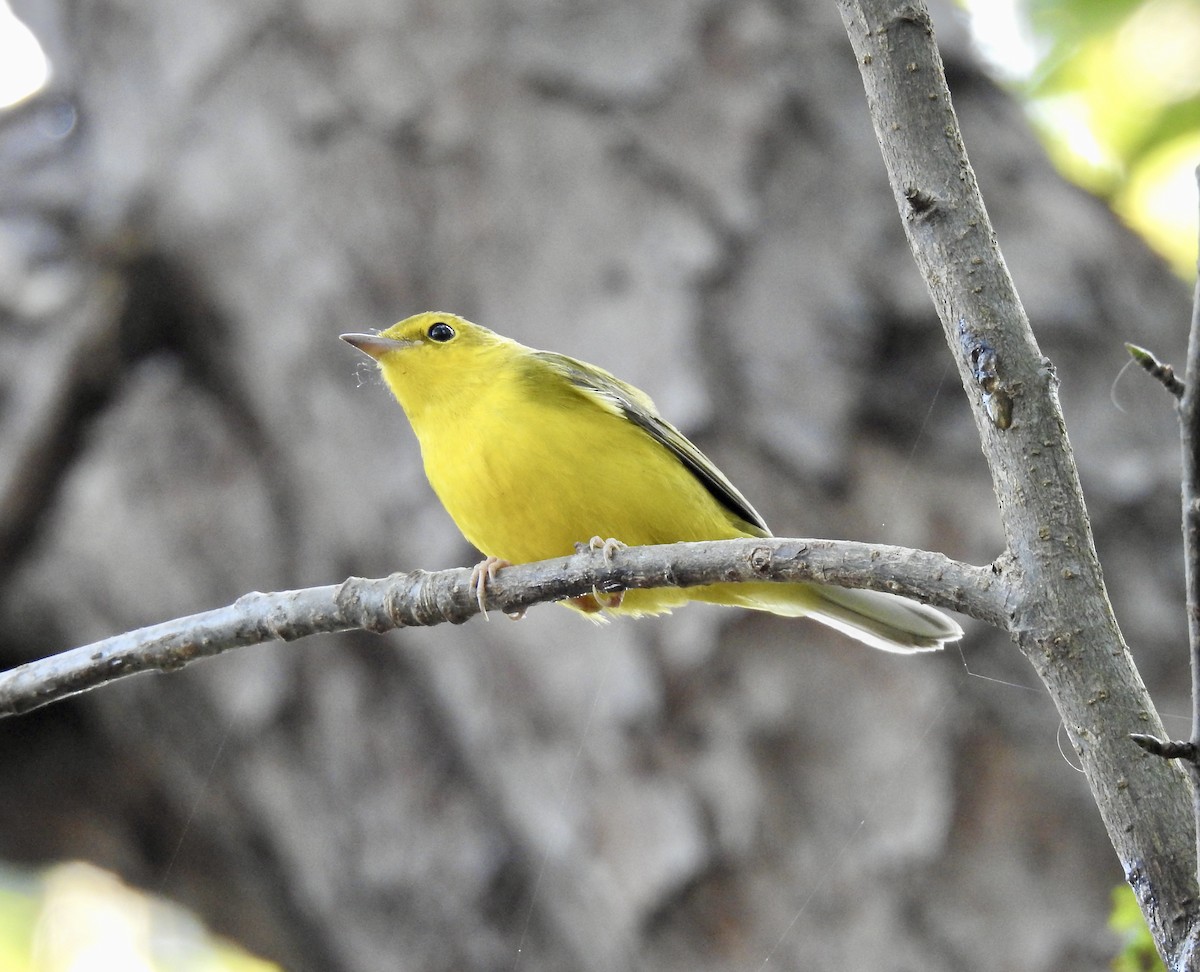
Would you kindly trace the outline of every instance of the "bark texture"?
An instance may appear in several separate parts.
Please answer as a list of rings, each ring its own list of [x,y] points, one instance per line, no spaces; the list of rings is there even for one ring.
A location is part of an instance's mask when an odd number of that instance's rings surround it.
[[[401,412],[335,336],[441,306],[524,341],[594,361],[640,386],[727,471],[780,534],[837,536],[927,548],[986,564],[1003,545],[987,471],[928,297],[897,222],[850,47],[833,2],[489,3],[252,3],[101,0],[15,4],[50,51],[55,89],[0,123],[0,652],[6,665],[262,591],[470,563],[473,557],[430,495]],[[1023,657],[1001,636],[972,625],[961,654],[899,659],[856,647],[812,625],[696,607],[661,620],[596,627],[546,607],[526,619],[256,647],[167,676],[143,676],[0,725],[0,854],[27,862],[81,855],[194,906],[216,927],[296,969],[723,969],[781,963],[808,969],[1084,970],[1106,960],[1108,891],[1123,878],[1084,781],[1060,754],[1058,717]],[[934,11],[957,111],[1006,257],[1044,353],[1057,365],[1066,417],[1117,617],[1174,736],[1188,726],[1175,416],[1161,389],[1138,374],[1112,388],[1128,339],[1182,361],[1188,294],[1102,206],[1055,177],[1011,102],[981,77],[948,10]]]

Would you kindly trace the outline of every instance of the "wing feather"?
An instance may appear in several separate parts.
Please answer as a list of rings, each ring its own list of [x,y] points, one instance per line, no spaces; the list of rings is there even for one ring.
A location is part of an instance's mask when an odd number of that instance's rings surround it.
[[[640,390],[604,370],[558,353],[538,351],[536,357],[566,378],[570,385],[601,407],[634,424],[663,446],[685,466],[720,504],[759,535],[770,536],[770,532],[762,517],[711,460],[678,430],[659,414],[651,398]]]

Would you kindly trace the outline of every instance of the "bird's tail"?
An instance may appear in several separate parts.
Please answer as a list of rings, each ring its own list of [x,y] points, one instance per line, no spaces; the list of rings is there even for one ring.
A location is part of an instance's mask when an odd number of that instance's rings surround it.
[[[909,653],[941,649],[946,643],[960,640],[963,629],[950,617],[935,609],[904,597],[881,592],[813,584],[750,583],[735,585],[717,585],[688,591],[694,599],[741,606],[793,617],[808,616],[870,646],[890,652]]]

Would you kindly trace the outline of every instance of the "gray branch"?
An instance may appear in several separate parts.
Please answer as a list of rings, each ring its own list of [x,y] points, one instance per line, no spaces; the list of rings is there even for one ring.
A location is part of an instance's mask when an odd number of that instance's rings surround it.
[[[396,628],[466,622],[480,611],[469,583],[470,569],[460,568],[436,572],[417,570],[378,579],[349,578],[340,584],[292,591],[246,594],[229,606],[143,628],[22,665],[0,675],[0,716],[14,715],[143,671],[174,671],[197,660],[236,648],[273,640],[291,641],[314,634],[360,629],[382,633]],[[843,541],[775,538],[751,539],[621,549],[607,565],[599,552],[584,551],[571,557],[506,567],[488,584],[487,607],[510,614],[540,603],[601,591],[675,586],[686,587],[725,581],[815,581],[894,592],[957,611],[1002,628],[1008,627],[1007,583],[990,567],[969,566],[931,552]]]
[[[871,116],[910,245],[932,296],[971,404],[999,504],[1008,547],[1004,563],[1014,599],[1011,633],[1049,691],[1083,767],[1106,828],[1168,967],[1183,968],[1189,935],[1198,927],[1191,810],[1187,781],[1175,764],[1150,757],[1128,738],[1135,732],[1164,738],[1161,722],[1125,645],[1108,598],[1058,400],[1055,368],[1041,353],[1008,272],[967,157],[925,5],[917,0],[838,0],[864,82]]]
[[[1186,586],[1186,603],[1192,680],[1193,714],[1192,734],[1189,743],[1190,756],[1182,757],[1192,782],[1193,792],[1193,817],[1197,841],[1195,861],[1200,868],[1200,760],[1196,757],[1200,746],[1200,278],[1196,282],[1187,356],[1185,389],[1179,403],[1183,475],[1182,480],[1182,517]]]

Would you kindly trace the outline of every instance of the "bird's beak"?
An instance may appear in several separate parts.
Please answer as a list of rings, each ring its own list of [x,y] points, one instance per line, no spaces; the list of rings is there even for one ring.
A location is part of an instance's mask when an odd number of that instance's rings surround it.
[[[345,333],[338,336],[342,340],[376,360],[380,359],[388,352],[405,348],[411,346],[413,342],[388,338],[378,334],[358,333]]]

